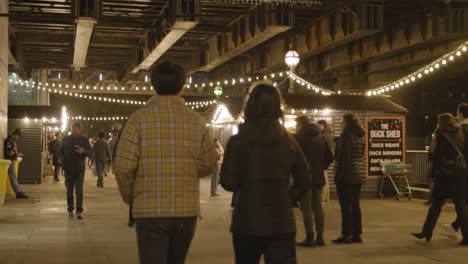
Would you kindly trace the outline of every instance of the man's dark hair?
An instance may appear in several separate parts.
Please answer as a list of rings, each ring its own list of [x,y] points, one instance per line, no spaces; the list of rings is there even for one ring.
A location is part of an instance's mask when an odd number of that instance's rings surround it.
[[[105,137],[105,133],[101,131],[98,133],[98,137],[101,139]]]
[[[185,82],[185,73],[184,69],[180,66],[167,61],[153,67],[151,73],[151,81],[154,88],[159,95],[175,95],[179,94],[182,90],[184,86]]]
[[[458,105],[458,109],[457,110],[464,118],[468,118],[468,103],[462,103]]]
[[[73,122],[72,128],[78,128],[81,132],[82,128],[81,123],[77,122],[75,122],[74,124]]]

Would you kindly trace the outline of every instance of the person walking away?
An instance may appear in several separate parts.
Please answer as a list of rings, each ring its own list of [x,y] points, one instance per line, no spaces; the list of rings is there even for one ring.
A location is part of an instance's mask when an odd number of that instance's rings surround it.
[[[104,171],[106,168],[107,164],[111,164],[111,152],[108,144],[106,140],[105,139],[105,133],[101,131],[98,135],[98,139],[93,146],[94,158],[94,160],[96,168],[96,173],[98,177],[97,186],[98,187],[103,188],[104,186],[103,179],[104,181],[103,175],[104,177]]]
[[[217,189],[219,182],[219,175],[220,167],[223,161],[224,150],[222,145],[219,139],[215,139],[216,148],[218,155],[218,159],[217,164],[211,178],[211,195],[212,197],[219,196],[217,193]]]
[[[361,186],[366,180],[366,174],[363,167],[364,154],[365,150],[364,129],[360,126],[358,117],[353,114],[345,114],[342,121],[343,131],[335,147],[335,174],[334,181],[336,185],[341,210],[342,222],[341,235],[331,242],[338,244],[362,243],[362,223],[360,201]]]
[[[58,150],[60,145],[62,141],[62,134],[61,132],[57,132],[54,139],[48,144],[48,148],[49,152],[52,156],[52,158],[54,169],[54,176],[53,181],[57,183],[60,182],[59,177],[61,169],[62,165],[61,167],[60,161],[58,155]]]
[[[280,263],[285,264],[297,264],[295,238],[296,229],[292,203],[298,201],[302,198],[311,182],[311,177],[307,163],[297,142],[286,130],[280,122],[283,118],[283,113],[281,109],[281,97],[278,89],[268,84],[258,84],[251,89],[244,108],[245,123],[240,126],[238,134],[230,138],[227,145],[223,164],[221,170],[220,181],[223,188],[228,191],[238,193],[238,199],[233,211],[231,227],[236,264],[250,264],[259,263],[262,254],[266,264]],[[292,187],[290,185],[292,174]]]
[[[111,151],[112,155],[113,156],[115,152],[115,148],[117,144],[119,135],[118,131],[113,131],[110,139],[108,142],[109,147]]]
[[[317,124],[321,130],[321,132],[331,152],[334,150],[334,141],[333,132],[330,127],[326,120],[318,120]],[[328,204],[330,201],[330,191],[329,176],[327,171],[325,169],[324,173],[325,181],[325,186],[323,187],[322,194],[322,199],[324,204]]]
[[[468,164],[468,103],[463,103],[458,106],[457,110],[457,114],[464,137],[464,155],[466,163]],[[456,235],[460,227],[460,220],[458,217],[453,223],[449,224],[444,224],[443,226],[446,231],[450,234],[452,235]],[[468,178],[466,181],[466,198],[465,200],[468,207]]]
[[[20,157],[25,156],[21,153],[18,153],[16,141],[21,137],[22,133],[21,129],[15,129],[10,133],[4,141],[4,158],[10,161],[10,165],[8,169],[8,173],[11,185],[13,189],[16,194],[16,199],[28,199],[29,197],[22,189],[18,181],[16,173],[15,164],[16,160]]]
[[[184,263],[196,228],[197,218],[200,214],[199,179],[212,173],[218,158],[214,139],[206,122],[194,111],[186,106],[184,101],[180,96],[186,79],[184,69],[167,61],[153,67],[151,79],[157,93],[144,107],[134,112],[127,121],[122,131],[117,145],[113,169],[122,198],[129,205],[133,205],[133,215],[135,219],[140,263],[144,264],[155,263]]]
[[[77,219],[83,219],[82,212],[83,214],[83,188],[85,173],[85,158],[93,159],[93,152],[87,138],[81,135],[81,123],[74,123],[72,126],[72,132],[70,136],[66,136],[62,141],[62,143],[59,147],[58,154],[59,159],[62,163],[65,174],[65,181],[67,197],[67,208],[69,217],[74,217],[74,210],[76,209],[76,213]],[[74,191],[76,194],[76,207],[74,201]]]
[[[312,180],[308,191],[300,203],[306,234],[306,239],[296,244],[299,246],[308,247],[320,247],[325,245],[324,238],[324,214],[322,204],[322,190],[325,184],[325,177],[324,172],[330,165],[333,161],[333,155],[318,125],[312,124],[306,116],[301,116],[296,119],[297,129],[296,139],[304,154],[310,168]],[[316,241],[314,231],[314,221],[315,219]]]
[[[459,224],[462,232],[463,238],[461,245],[468,245],[468,208],[465,202],[466,196],[466,161],[463,152],[464,136],[461,128],[453,115],[449,113],[445,113],[438,116],[438,124],[439,128],[436,137],[436,145],[433,160],[433,170],[434,186],[432,204],[427,215],[422,232],[412,234],[419,239],[425,239],[429,242],[432,237],[432,233],[435,226],[440,215],[444,200],[447,199],[452,199],[455,205],[458,219],[457,223]]]

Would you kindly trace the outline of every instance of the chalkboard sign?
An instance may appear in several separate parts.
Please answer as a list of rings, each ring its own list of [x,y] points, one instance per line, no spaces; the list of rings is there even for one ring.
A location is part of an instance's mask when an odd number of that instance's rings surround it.
[[[382,176],[382,171],[380,166],[380,162],[405,162],[405,121],[404,117],[367,117],[366,120],[367,127],[366,132],[367,166],[367,172],[368,176]]]

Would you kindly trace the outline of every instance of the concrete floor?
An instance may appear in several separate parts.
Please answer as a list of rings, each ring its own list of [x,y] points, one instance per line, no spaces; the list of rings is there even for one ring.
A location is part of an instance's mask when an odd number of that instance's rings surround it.
[[[66,212],[65,189],[63,184],[54,184],[51,177],[47,177],[41,185],[25,185],[25,190],[34,198],[29,200],[9,200],[0,211],[0,264],[37,263],[61,264],[76,263],[84,264],[93,263],[138,263],[135,230],[127,227],[128,208],[120,199],[114,178],[110,176],[105,179],[105,189],[96,189],[95,184],[96,178],[87,174],[85,186],[85,220],[68,219]],[[459,239],[444,236],[439,224],[431,243],[418,242],[408,233],[419,231],[427,210],[420,200],[364,200],[363,204],[364,232],[364,243],[359,245],[335,246],[327,242],[339,234],[340,219],[338,202],[333,201],[325,207],[326,215],[326,231],[327,247],[318,249],[298,249],[299,263],[381,263],[467,263],[468,255],[468,248],[456,246]],[[234,263],[230,235],[228,231],[230,219],[230,194],[221,191],[221,197],[209,198],[209,179],[202,179],[202,219],[199,223],[196,235],[189,254],[187,263],[194,264],[215,264]],[[447,205],[439,222],[446,223],[454,218],[453,207]],[[299,212],[297,211],[298,239],[303,239],[303,227]]]

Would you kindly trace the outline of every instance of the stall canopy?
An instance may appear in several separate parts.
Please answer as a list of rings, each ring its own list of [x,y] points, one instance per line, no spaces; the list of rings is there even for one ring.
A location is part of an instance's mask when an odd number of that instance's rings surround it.
[[[395,103],[384,97],[370,97],[346,95],[335,95],[327,96],[313,95],[309,96],[289,95],[284,98],[285,102],[289,109],[303,110],[313,110],[330,109],[338,111],[374,112],[379,112],[404,114],[408,112],[407,109]]]

